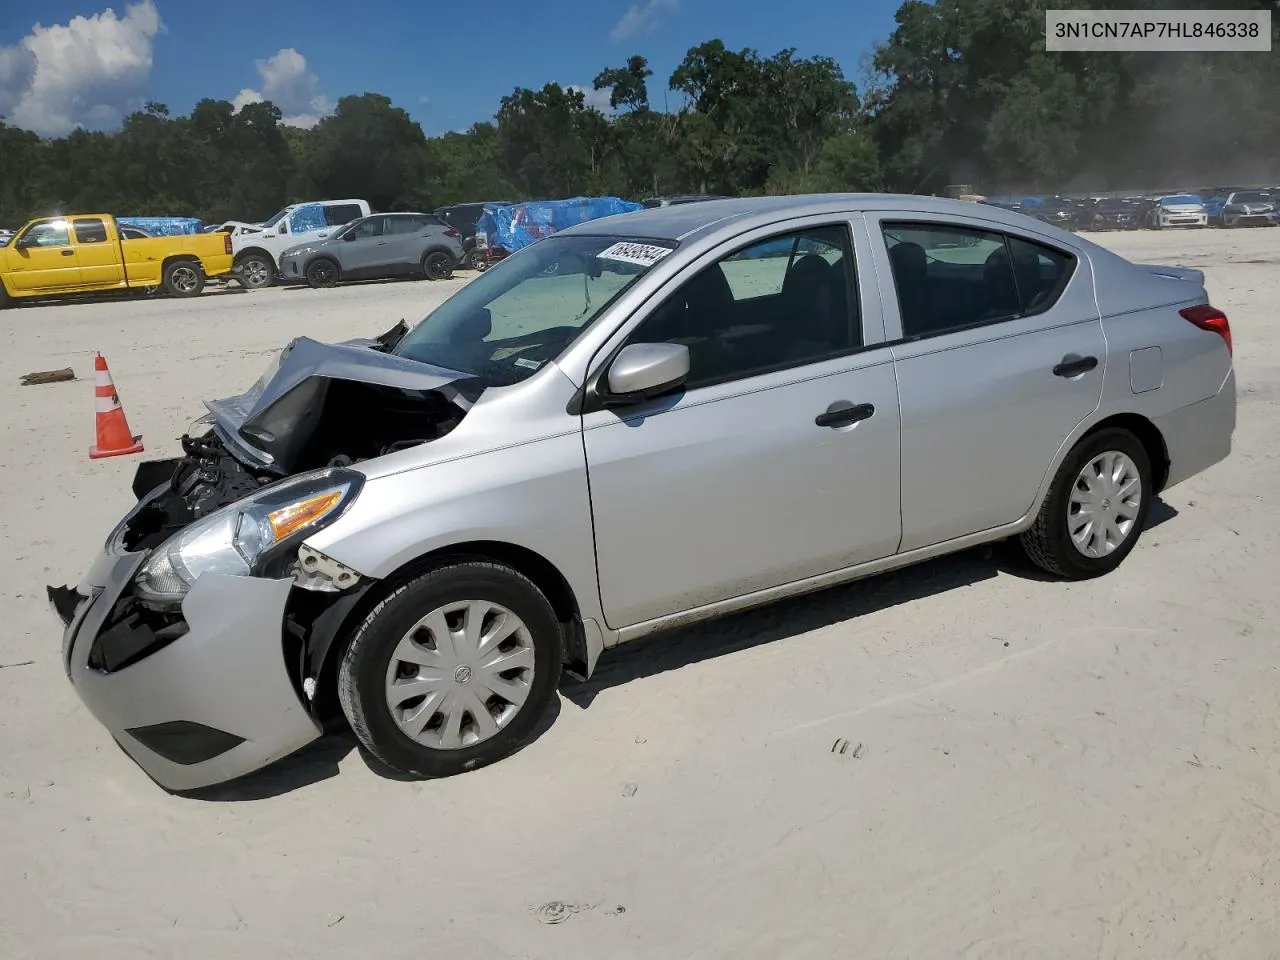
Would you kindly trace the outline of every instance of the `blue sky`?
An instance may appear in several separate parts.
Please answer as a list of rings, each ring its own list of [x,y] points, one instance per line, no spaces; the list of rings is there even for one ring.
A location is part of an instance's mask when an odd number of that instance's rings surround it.
[[[782,5],[775,0],[550,0],[539,3],[499,0],[451,5],[409,0],[277,0],[219,0],[215,3],[169,0],[46,0],[34,3],[0,1],[0,117],[53,136],[77,124],[110,129],[126,111],[146,99],[159,100],[181,114],[206,95],[245,102],[263,94],[279,104],[289,120],[305,127],[325,113],[342,94],[382,92],[413,115],[429,135],[466,127],[493,114],[500,98],[517,86],[538,87],[549,81],[588,87],[600,68],[621,64],[633,52],[647,56],[655,73],[650,96],[660,107],[666,79],[690,46],[718,37],[733,49],[752,47],[767,55],[792,46],[803,56],[822,54],[838,59],[849,79],[860,79],[862,57],[891,31],[899,0],[816,0]]]

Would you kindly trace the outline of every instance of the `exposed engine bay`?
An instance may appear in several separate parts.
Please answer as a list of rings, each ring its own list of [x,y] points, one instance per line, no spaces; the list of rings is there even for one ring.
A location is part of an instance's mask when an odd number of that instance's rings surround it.
[[[184,456],[141,463],[133,481],[133,493],[139,500],[150,498],[127,522],[122,545],[129,552],[153,548],[183,527],[276,481],[308,470],[346,466],[438,439],[455,428],[480,392],[463,374],[388,355],[407,329],[401,324],[374,340],[328,345],[303,337],[291,342],[251,389],[236,397],[208,403],[210,414],[197,423],[208,427],[202,432],[191,431],[180,439]]]

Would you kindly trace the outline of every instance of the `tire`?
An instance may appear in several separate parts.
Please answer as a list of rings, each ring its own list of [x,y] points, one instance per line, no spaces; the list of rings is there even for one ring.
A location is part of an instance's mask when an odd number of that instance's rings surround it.
[[[309,286],[315,289],[335,286],[341,276],[338,264],[333,260],[327,257],[320,257],[310,262],[306,269],[306,279]]]
[[[0,310],[7,308],[11,305],[12,301],[4,288],[3,283],[0,283]]]
[[[276,268],[275,263],[263,254],[249,254],[240,259],[237,266],[241,284],[248,289],[262,289],[270,286],[274,283]]]
[[[187,260],[172,261],[164,267],[162,284],[166,292],[171,296],[181,298],[198,296],[203,290],[205,285],[205,274],[199,262]]]
[[[473,268],[478,272],[483,273],[488,269],[490,265],[486,258],[476,259],[473,254],[472,262],[473,260]]]
[[[1034,524],[1019,537],[1022,548],[1032,562],[1049,573],[1072,580],[1083,580],[1104,575],[1116,569],[1134,547],[1143,530],[1153,493],[1152,471],[1149,458],[1141,442],[1129,430],[1108,428],[1085,437],[1072,449],[1058,470]],[[1091,556],[1074,543],[1068,518],[1073,494],[1079,489],[1081,497],[1089,495],[1076,485],[1085,469],[1096,464],[1099,458],[1118,454],[1127,459],[1125,473],[1137,473],[1138,489],[1135,503],[1129,498],[1122,499],[1112,490],[1099,490],[1096,495],[1107,494],[1104,499],[1104,521],[1119,531],[1124,521],[1116,522],[1124,514],[1130,514],[1129,524],[1118,543],[1107,552]],[[1090,544],[1101,546],[1095,538]],[[1128,482],[1122,477],[1122,489]]]
[[[434,281],[451,279],[454,265],[452,257],[448,254],[440,251],[426,253],[422,262],[422,270],[427,279]]]
[[[430,778],[449,776],[486,766],[515,752],[530,738],[555,693],[561,670],[562,629],[547,599],[530,580],[508,567],[485,561],[465,561],[436,568],[403,585],[376,606],[359,626],[339,665],[337,681],[339,701],[354,733],[367,751],[384,764],[404,774]],[[478,603],[501,609],[523,625],[488,653],[476,652],[455,636],[443,646],[433,641],[438,631],[422,627],[452,605],[474,609]],[[482,666],[500,653],[522,673],[505,678]],[[525,698],[518,706],[500,697],[493,689],[501,684]],[[414,670],[434,672],[430,682],[406,674]],[[477,721],[478,710],[484,710],[493,729]],[[393,713],[392,703],[400,697],[399,719]],[[402,659],[404,651],[417,658],[411,663]],[[431,646],[410,638],[433,639]],[[481,626],[493,623],[486,614]],[[456,641],[460,655],[451,653]]]

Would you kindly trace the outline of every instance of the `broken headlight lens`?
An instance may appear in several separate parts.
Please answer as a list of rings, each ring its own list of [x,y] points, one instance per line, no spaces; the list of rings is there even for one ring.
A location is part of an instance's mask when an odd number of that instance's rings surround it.
[[[191,524],[155,549],[134,579],[139,599],[165,605],[180,602],[199,576],[206,573],[234,576],[252,576],[261,571],[265,564],[304,537],[333,522],[357,496],[364,477],[350,470],[330,469],[296,477],[274,485]]]

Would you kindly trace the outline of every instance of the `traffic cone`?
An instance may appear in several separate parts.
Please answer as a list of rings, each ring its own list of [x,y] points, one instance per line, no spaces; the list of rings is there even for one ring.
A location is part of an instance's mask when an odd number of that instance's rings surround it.
[[[98,352],[95,361],[96,428],[97,443],[89,449],[89,458],[96,459],[142,452],[144,448],[141,437],[132,435],[104,357]]]

